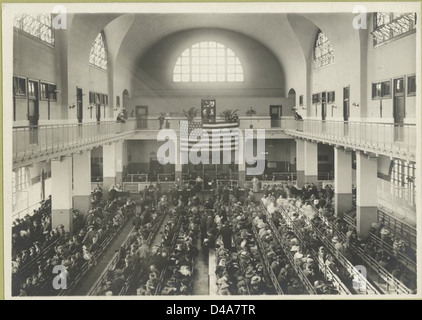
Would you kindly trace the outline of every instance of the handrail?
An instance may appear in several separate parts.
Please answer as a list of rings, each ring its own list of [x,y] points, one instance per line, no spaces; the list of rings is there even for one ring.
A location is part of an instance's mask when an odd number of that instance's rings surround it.
[[[281,236],[272,219],[267,217],[267,221],[269,224],[272,230],[272,234],[274,234],[279,244],[279,245],[283,251],[285,256],[287,257],[291,265],[294,267],[295,271],[299,278],[302,282],[309,294],[317,294],[314,288],[307,277],[304,275],[302,269],[296,267],[292,255],[291,255],[289,250],[286,249],[281,238]],[[267,214],[266,210],[261,203],[261,205],[263,208],[265,213]]]
[[[377,271],[378,274],[386,283],[395,288],[395,290],[399,295],[399,293],[408,294],[412,291],[404,285],[389,272],[376,261],[373,257],[366,255],[364,251],[360,247],[356,247],[354,244],[350,243],[350,247],[358,254],[360,258],[368,264],[373,270]],[[347,241],[346,235],[342,232],[334,225],[321,215],[320,212],[313,207],[316,212],[321,219],[326,225],[330,227],[345,241]],[[327,242],[325,238],[321,233],[321,236],[327,243],[331,249],[331,251],[336,252],[340,254],[331,244]],[[317,228],[313,229],[320,235],[320,230]],[[305,216],[308,222],[313,225],[311,221]]]
[[[325,265],[317,257],[317,253],[312,250],[312,251],[314,257],[314,261],[317,261],[319,266],[320,270],[324,269],[324,275],[325,279],[331,278],[331,280],[336,287],[340,295],[350,295],[351,293],[350,291],[338,277],[331,269],[330,267]],[[295,234],[300,240],[304,245],[305,241],[301,230],[299,230],[290,218],[287,213],[285,213],[283,207],[280,212],[287,223],[293,230]],[[268,216],[268,211],[265,209],[265,211]]]
[[[340,252],[333,247],[332,243],[328,242],[325,237],[318,228],[315,228],[309,218],[305,215],[303,215],[308,226],[312,227],[312,228],[316,233],[318,237],[330,251],[332,255],[336,257],[343,267],[348,271],[351,276],[355,277],[355,276],[359,279],[359,283],[364,283],[366,290],[365,294],[380,294],[380,292],[356,269],[354,265],[350,263],[350,261],[343,256]],[[295,206],[290,207],[297,212],[300,210]],[[285,215],[290,219],[287,214]],[[284,207],[281,208],[284,210]]]
[[[267,273],[269,276],[278,295],[283,295],[285,294],[282,289],[279,283],[277,278],[274,274],[273,270],[270,267],[270,265],[267,256],[265,255],[265,251],[262,244],[261,240],[258,235],[256,230],[256,226],[252,224],[252,230],[257,243],[259,248],[259,252],[261,257],[264,262],[264,263]]]
[[[92,285],[87,295],[90,296],[94,295],[94,292],[96,292],[98,288],[106,277],[109,271],[114,269],[120,259],[120,251],[115,253],[115,254],[104,270],[100,275],[96,282]],[[132,235],[135,228],[135,226],[127,236],[122,245],[124,247],[129,240]]]
[[[366,290],[366,294],[380,294],[380,292],[362,275],[348,259],[343,256],[339,251],[335,249],[331,242],[330,243],[317,227],[316,229],[313,224],[308,217],[304,215],[306,223],[311,226],[318,236],[319,238],[330,251],[339,261],[350,273],[350,274],[359,278],[359,283],[364,283]]]
[[[177,232],[174,232],[173,237],[171,241],[171,249],[174,250],[177,240],[178,237],[181,230],[182,216],[181,212],[178,215],[177,221],[174,227]],[[168,264],[161,272],[158,284],[154,293],[153,294],[154,296],[161,295],[161,293],[163,289],[165,277],[167,273],[168,268]]]

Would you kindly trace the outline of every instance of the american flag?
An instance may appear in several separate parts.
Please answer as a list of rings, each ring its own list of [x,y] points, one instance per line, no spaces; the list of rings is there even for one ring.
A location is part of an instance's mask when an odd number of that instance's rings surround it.
[[[204,148],[210,152],[213,151],[234,151],[238,149],[239,138],[237,132],[233,130],[238,130],[239,126],[238,122],[231,123],[217,120],[215,123],[209,123],[180,121],[180,135],[181,151],[188,153],[192,146]],[[189,135],[196,129],[207,132],[208,136],[208,141],[198,141],[202,140],[199,136],[189,141]],[[220,132],[213,138],[213,129],[222,130],[227,129],[231,132]],[[230,145],[223,145],[224,139],[222,138],[231,136]]]

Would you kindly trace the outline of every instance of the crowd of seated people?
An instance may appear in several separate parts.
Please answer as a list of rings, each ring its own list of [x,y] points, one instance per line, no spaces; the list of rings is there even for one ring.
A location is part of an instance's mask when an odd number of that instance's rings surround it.
[[[235,192],[229,191],[228,195],[224,193],[224,188],[221,196],[217,195],[215,199],[207,199],[205,203],[209,209],[213,205],[215,210],[207,212],[206,217],[203,218],[201,224],[201,232],[203,236],[203,242],[204,246],[211,248],[215,246],[216,250],[216,261],[217,265],[216,270],[217,286],[219,295],[248,295],[269,294],[272,290],[271,285],[264,273],[264,266],[260,259],[259,250],[255,238],[251,231],[252,222],[250,213],[235,196]]]
[[[196,241],[199,230],[200,216],[203,215],[203,210],[200,206],[199,197],[195,196],[189,199],[187,205],[184,205],[181,200],[176,208],[180,215],[180,228],[173,248],[171,243],[166,242],[167,251],[169,255],[168,265],[163,276],[163,287],[161,292],[157,292],[157,294],[168,295],[187,295],[191,294],[193,282],[193,270],[194,260],[198,253],[196,245]]]
[[[394,253],[389,252],[373,243],[370,238],[364,239],[358,238],[355,228],[349,225],[340,217],[335,217],[333,206],[333,197],[334,193],[332,188],[328,186],[320,192],[314,192],[314,187],[308,184],[300,191],[293,186],[285,185],[282,184],[277,186],[266,187],[262,201],[270,214],[278,211],[277,207],[285,203],[284,198],[292,198],[290,205],[292,209],[290,213],[297,226],[301,228],[309,241],[306,245],[311,245],[315,242],[317,238],[305,223],[306,218],[312,221],[312,226],[318,229],[326,239],[332,243],[333,247],[355,265],[362,262],[351,246],[361,247],[367,255],[373,257],[383,267],[391,273],[411,290],[415,288],[416,280],[414,276],[399,263]],[[403,242],[397,238],[393,240],[390,236],[388,229],[383,228],[382,224],[373,224],[371,230],[374,233],[384,241],[393,245],[396,244],[397,251],[406,251],[403,247]],[[342,267],[333,265],[335,260],[327,251],[326,256],[332,264],[334,269]],[[336,234],[336,230],[346,235],[346,240],[342,239],[339,234]],[[326,219],[330,224],[328,225],[321,219]],[[344,281],[350,281],[343,278]]]
[[[71,231],[74,233],[66,232],[63,225],[59,225],[55,230],[51,231],[54,235],[55,242],[51,250],[42,254],[35,264],[30,267],[25,273],[20,272],[20,265],[22,262],[22,255],[16,255],[12,262],[13,267],[12,272],[12,295],[17,296],[57,295],[59,292],[53,288],[52,282],[56,274],[53,274],[53,268],[58,265],[63,266],[66,270],[68,288],[69,286],[80,275],[83,268],[89,268],[95,265],[97,256],[104,241],[114,236],[116,232],[133,212],[133,203],[122,198],[119,198],[112,201],[108,201],[104,207],[96,206],[91,208],[87,214],[83,217],[76,210],[73,214],[75,219],[81,219],[81,230],[75,229]]]
[[[168,200],[165,195],[160,198],[157,204],[155,200],[149,197],[141,200],[142,204],[136,213],[133,222],[134,229],[128,239],[121,247],[118,254],[118,260],[113,268],[107,271],[106,277],[102,279],[100,284],[93,294],[96,295],[115,296],[120,294],[124,286],[128,288],[131,284],[131,278],[137,273],[141,273],[146,270],[150,262],[150,240],[158,226],[161,216],[167,212],[168,206]],[[136,207],[132,205],[132,209],[135,211]]]
[[[35,257],[42,250],[44,246],[52,242],[59,235],[55,232],[52,233],[51,220],[51,195],[44,201],[42,201],[39,208],[33,211],[32,215],[26,214],[23,219],[17,219],[13,222],[12,231],[12,253],[14,257],[18,257],[21,266]]]

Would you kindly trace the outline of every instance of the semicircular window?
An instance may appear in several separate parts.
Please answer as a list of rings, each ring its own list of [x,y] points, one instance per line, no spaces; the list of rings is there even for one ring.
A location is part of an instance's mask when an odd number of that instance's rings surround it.
[[[173,72],[173,82],[244,82],[244,77],[243,68],[239,59],[231,49],[218,42],[206,41],[202,42],[199,42],[184,50],[181,55],[177,60]]]

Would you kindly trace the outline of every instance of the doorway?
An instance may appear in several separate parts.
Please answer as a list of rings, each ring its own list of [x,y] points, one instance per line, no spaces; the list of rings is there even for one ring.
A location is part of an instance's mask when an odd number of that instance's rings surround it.
[[[326,120],[327,112],[327,92],[322,92],[321,101],[322,105],[321,110],[321,117],[322,121],[324,121]]]
[[[100,123],[101,117],[101,106],[100,104],[96,104],[96,119],[98,124]]]
[[[137,129],[146,129],[147,127],[148,110],[148,106],[136,106],[136,115],[137,125]]]
[[[394,79],[394,93],[393,112],[395,132],[394,137],[395,135],[395,141],[403,141],[403,134],[404,130],[403,127],[404,123],[404,119],[406,115],[405,106],[405,98],[404,94],[405,90],[404,78],[403,77]]]
[[[271,105],[270,108],[271,126],[272,127],[280,127],[280,119],[282,115],[282,105]]]
[[[77,87],[76,89],[76,93],[77,99],[76,97],[77,105],[77,116],[78,124],[82,124],[83,120],[83,92],[82,88]]]
[[[28,117],[30,129],[30,144],[38,144],[38,135],[39,113],[39,92],[38,81],[32,80],[28,80]]]
[[[349,133],[349,127],[350,107],[350,98],[349,100],[350,94],[350,88],[349,86],[343,88],[343,109],[344,129],[344,134],[346,137]]]

